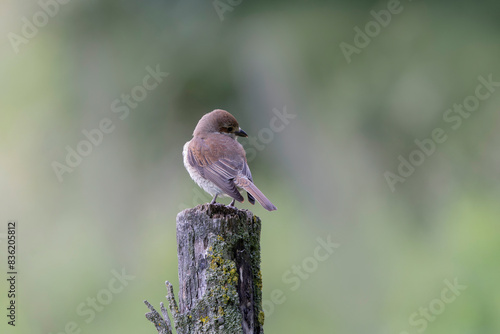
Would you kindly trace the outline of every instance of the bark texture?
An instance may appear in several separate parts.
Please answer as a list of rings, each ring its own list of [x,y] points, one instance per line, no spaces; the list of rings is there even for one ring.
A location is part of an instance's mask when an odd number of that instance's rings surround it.
[[[205,204],[180,212],[177,217],[177,235],[180,289],[178,307],[171,286],[167,281],[168,298],[175,328],[178,334],[197,333],[263,333],[264,313],[262,309],[262,279],[260,269],[260,239],[261,221],[248,210],[240,210],[220,204]],[[171,327],[167,312],[162,305],[163,318],[153,307],[146,302],[151,311],[145,316],[154,323],[159,333],[171,333]]]

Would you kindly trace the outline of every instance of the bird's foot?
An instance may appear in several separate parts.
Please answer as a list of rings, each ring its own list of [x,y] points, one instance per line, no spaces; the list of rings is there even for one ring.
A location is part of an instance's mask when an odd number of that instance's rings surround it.
[[[217,194],[215,195],[214,196],[211,202],[210,203],[210,204],[214,205],[212,204],[216,204],[216,200],[218,195]]]

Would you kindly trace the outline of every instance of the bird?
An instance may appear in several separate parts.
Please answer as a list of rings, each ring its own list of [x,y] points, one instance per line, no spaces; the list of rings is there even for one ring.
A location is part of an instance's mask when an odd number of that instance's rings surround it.
[[[215,204],[218,197],[232,197],[231,207],[235,207],[235,201],[244,202],[244,198],[239,191],[246,191],[249,203],[254,204],[256,199],[266,210],[271,211],[277,210],[276,206],[255,186],[243,146],[237,141],[237,137],[248,137],[247,133],[241,129],[235,117],[227,111],[220,109],[216,109],[202,116],[194,130],[192,139],[183,146],[183,163],[191,178],[205,191],[214,197],[209,204]]]

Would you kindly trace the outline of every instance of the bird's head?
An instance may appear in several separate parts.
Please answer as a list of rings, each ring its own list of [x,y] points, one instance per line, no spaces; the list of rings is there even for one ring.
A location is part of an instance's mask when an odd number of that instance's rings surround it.
[[[203,137],[208,134],[213,133],[218,133],[222,134],[227,135],[235,139],[236,136],[247,137],[246,132],[241,129],[235,117],[228,112],[220,109],[216,109],[211,112],[206,114],[201,118],[196,127],[194,131],[193,136],[199,136]]]

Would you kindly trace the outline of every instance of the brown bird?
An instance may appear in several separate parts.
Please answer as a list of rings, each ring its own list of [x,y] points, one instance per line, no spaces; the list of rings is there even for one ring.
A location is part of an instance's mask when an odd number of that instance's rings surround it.
[[[239,190],[246,190],[249,202],[254,205],[256,199],[269,212],[277,209],[253,183],[252,175],[247,163],[245,151],[241,144],[237,142],[237,136],[245,137],[249,136],[240,128],[236,119],[229,112],[217,109],[204,115],[198,123],[193,133],[193,139],[184,144],[183,153],[184,164],[191,177],[200,187],[213,196],[212,204],[216,203],[217,196],[233,198],[229,206],[234,206],[235,200],[243,203],[244,199]]]

